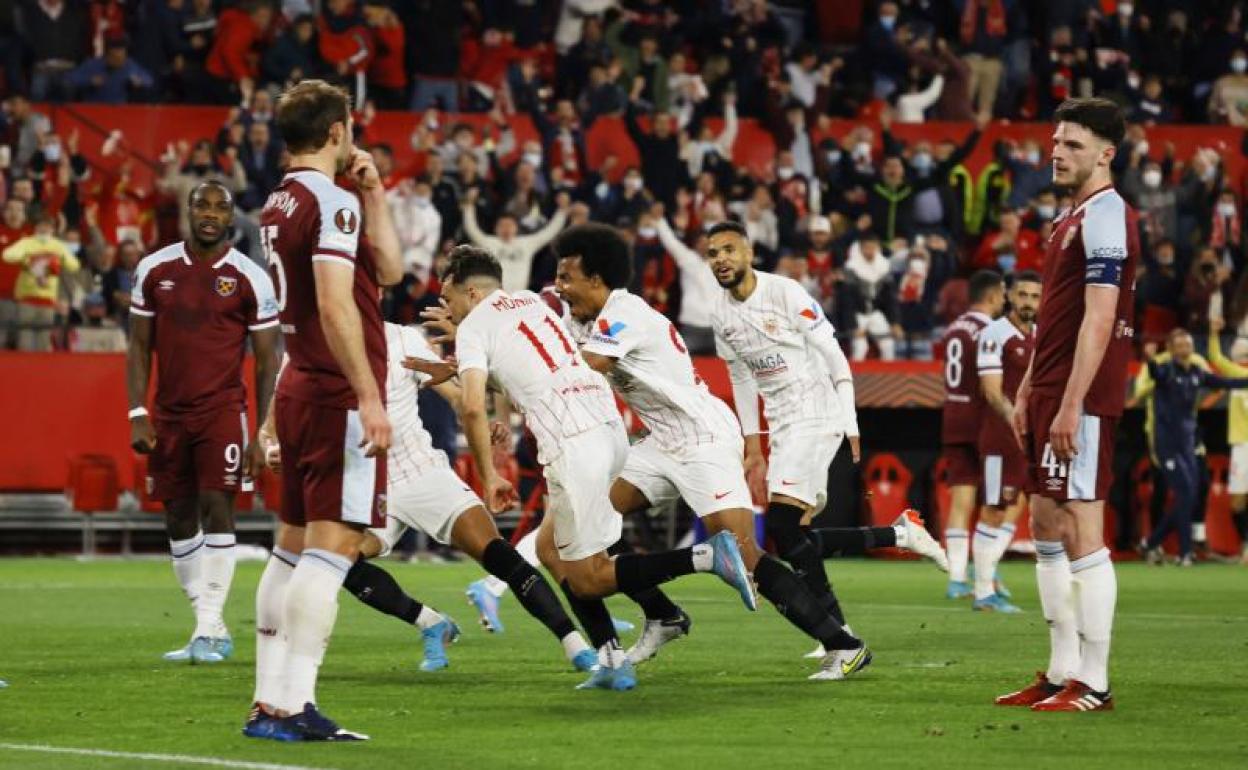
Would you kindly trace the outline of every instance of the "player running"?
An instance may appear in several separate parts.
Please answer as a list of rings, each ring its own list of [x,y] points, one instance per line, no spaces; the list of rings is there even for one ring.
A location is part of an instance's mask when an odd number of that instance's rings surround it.
[[[662,553],[623,554],[612,561],[606,550],[621,538],[621,518],[610,504],[610,483],[623,466],[628,443],[610,388],[601,375],[589,368],[573,346],[568,330],[541,298],[531,292],[508,293],[501,290],[501,269],[497,260],[479,247],[462,245],[453,250],[443,280],[442,292],[456,329],[456,355],[463,394],[462,417],[465,434],[482,477],[486,502],[492,511],[502,511],[514,502],[515,490],[493,467],[485,408],[486,380],[491,376],[523,415],[536,440],[549,492],[548,523],[559,558],[558,570],[567,599],[599,652],[600,664],[581,688],[630,689],[636,685],[634,670],[623,651],[602,598],[617,592],[633,593],[693,572],[713,572],[738,591],[749,610],[757,607],[753,588],[734,537],[722,532],[704,545]]]
[[[1027,459],[1014,437],[1010,422],[1017,389],[1030,362],[1034,341],[1034,323],[1041,296],[1041,276],[1033,270],[1015,274],[1009,293],[1010,312],[986,326],[978,335],[977,369],[985,406],[978,437],[978,451],[981,459],[984,505],[971,544],[975,574],[973,610],[1009,613],[1021,612],[998,588],[994,579],[998,565],[1013,538],[1016,522],[1022,513],[1024,501],[1021,492],[1027,479]]]
[[[344,91],[319,80],[305,80],[288,89],[279,100],[275,124],[292,157],[285,177],[267,200],[261,214],[261,239],[274,277],[289,362],[280,379],[274,409],[283,465],[281,520],[273,552],[257,589],[256,701],[243,734],[285,740],[365,740],[368,736],[343,730],[318,710],[315,691],[318,671],[336,620],[338,591],[357,557],[367,528],[384,525],[386,478],[385,452],[391,444],[391,426],[385,410],[386,342],[379,301],[381,286],[394,284],[402,277],[402,260],[383,187],[369,154],[354,148],[348,97]],[[336,186],[334,178],[346,172],[358,193]]]
[[[196,624],[188,645],[163,655],[166,660],[213,664],[231,656],[233,643],[222,616],[235,568],[234,497],[263,465],[256,442],[250,441],[241,365],[249,337],[255,352],[255,391],[259,424],[264,420],[277,373],[278,306],[271,280],[264,270],[229,245],[235,203],[229,191],[217,182],[204,182],[190,192],[188,214],[191,237],[146,256],[137,266],[132,290],[127,371],[132,447],[149,458],[148,494],[164,504],[174,572],[195,613]],[[158,376],[152,417],[146,410],[153,350],[157,358]]]
[[[977,486],[981,469],[978,447],[980,428],[987,411],[977,370],[977,348],[979,335],[1003,310],[1005,297],[1003,280],[999,272],[984,270],[973,274],[969,281],[970,308],[949,326],[940,344],[944,352],[945,402],[942,411],[942,450],[950,493],[950,509],[944,532],[949,568],[949,581],[945,598],[956,599],[969,597],[973,591],[966,579],[970,546],[968,528],[978,502]]]
[[[1037,553],[1037,580],[1044,615],[1050,629],[1051,654],[1048,667],[1031,686],[996,699],[999,705],[1029,706],[1036,711],[1100,711],[1114,708],[1108,680],[1108,661],[1117,590],[1115,570],[1103,536],[1104,502],[1111,483],[1115,430],[1125,402],[1127,367],[1132,347],[1132,314],[1139,247],[1136,214],[1113,187],[1110,166],[1125,131],[1122,109],[1110,100],[1091,98],[1066,100],[1055,113],[1052,159],[1054,183],[1071,191],[1074,204],[1058,215],[1046,249],[1043,298],[1039,312],[1033,360],[1017,392],[1012,424],[1029,456],[1032,526]]]
[[[810,623],[819,615],[811,610],[799,626],[823,643],[823,669],[812,678],[840,679],[870,663],[870,651],[845,628],[845,618],[826,576],[823,559],[841,552],[845,546],[827,530],[803,531],[802,520],[824,508],[829,467],[847,435],[856,463],[860,452],[852,374],[831,325],[818,305],[795,280],[753,270],[753,249],[743,225],[726,220],[710,228],[706,249],[708,263],[722,289],[711,315],[718,354],[728,362],[736,410],[745,439],[744,469],[751,484],[760,487],[765,482],[769,497],[765,526],[779,553],[803,579],[825,614],[816,633]],[[944,553],[909,511],[892,526],[866,530],[874,547],[904,546],[944,564]],[[785,598],[778,589],[764,588],[764,582],[785,583],[776,562],[763,559],[767,572],[755,574],[761,590],[779,605]],[[762,452],[758,400],[761,393],[770,430],[770,468]]]
[[[559,262],[555,284],[584,338],[581,353],[590,367],[608,376],[616,391],[650,432],[630,449],[623,470],[610,489],[613,507],[622,514],[637,512],[679,496],[701,517],[710,533],[730,531],[742,545],[742,554],[760,589],[795,626],[828,645],[829,654],[814,679],[840,679],[870,661],[870,653],[831,616],[802,580],[755,544],[753,505],[743,469],[743,443],[740,425],[726,404],[711,394],[699,378],[679,333],[671,322],[626,288],[632,275],[627,243],[612,227],[590,224],[573,227],[561,234],[554,246]],[[656,591],[652,603],[666,602],[666,612],[653,613],[648,605],[645,630],[628,656],[636,663],[653,656],[662,644],[689,632],[689,616]]]

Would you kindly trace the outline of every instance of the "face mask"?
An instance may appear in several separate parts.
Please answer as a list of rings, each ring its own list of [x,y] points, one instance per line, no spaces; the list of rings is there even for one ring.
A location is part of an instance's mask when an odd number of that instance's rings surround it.
[[[525,153],[522,157],[522,162],[526,162],[535,168],[541,168],[542,156],[540,153]]]
[[[1136,144],[1136,151],[1142,156],[1147,156],[1149,149],[1149,144],[1146,140],[1142,140]]]
[[[646,239],[653,239],[657,237],[657,232],[656,228],[650,227],[642,227],[638,229],[638,237]]]
[[[718,145],[713,142],[702,142],[700,145],[700,149],[703,155],[713,155],[718,153]]]
[[[998,255],[998,264],[1004,273],[1009,273],[1013,271],[1017,262],[1017,258],[1015,254],[1009,253]]]
[[[833,150],[826,152],[825,157],[829,165],[837,165],[840,163],[842,156],[842,152],[839,150]]]
[[[1133,5],[1129,3],[1119,3],[1117,6],[1117,13],[1124,18],[1129,18],[1133,13]]]
[[[1141,81],[1138,75],[1129,75],[1127,79],[1127,83],[1130,89],[1134,90],[1138,90]]]
[[[1043,204],[1036,207],[1036,213],[1039,218],[1043,220],[1050,220],[1056,215],[1056,207],[1052,205]]]
[[[896,21],[896,16],[881,16],[879,19],[881,24],[886,30],[890,31],[894,28]]]
[[[927,262],[922,259],[911,259],[908,264],[908,271],[911,273],[922,276],[927,274]]]
[[[1243,74],[1248,68],[1248,60],[1240,58],[1236,58],[1231,60],[1231,67],[1232,71],[1238,74]]]
[[[921,152],[914,155],[911,160],[913,167],[918,171],[922,173],[929,171],[932,165],[932,157],[929,153]]]
[[[430,205],[430,197],[425,195],[414,195],[413,198],[414,202],[419,206],[424,207]]]
[[[1217,171],[1216,167],[1210,166],[1201,173],[1201,180],[1205,182],[1211,181],[1215,178]]]
[[[864,141],[856,144],[853,151],[854,157],[859,159],[868,160],[871,155],[871,144]]]
[[[777,168],[776,172],[778,177],[782,180],[788,180],[794,175],[794,168],[787,166]]]
[[[636,192],[642,188],[642,179],[639,177],[631,176],[624,179],[624,186],[628,191]]]
[[[1143,181],[1146,187],[1152,188],[1156,188],[1160,186],[1162,175],[1160,171],[1153,169],[1144,172],[1142,176]]]
[[[81,243],[73,242],[66,242],[65,245],[67,248],[73,255],[78,256],[81,251]]]
[[[1037,150],[1029,150],[1025,156],[1027,163],[1033,165],[1038,165],[1041,160],[1041,153]]]
[[[43,150],[44,156],[47,162],[52,163],[58,162],[61,157],[61,145],[58,143],[49,143]]]
[[[1217,207],[1218,214],[1223,217],[1233,217],[1236,212],[1236,204],[1232,202],[1220,202]]]

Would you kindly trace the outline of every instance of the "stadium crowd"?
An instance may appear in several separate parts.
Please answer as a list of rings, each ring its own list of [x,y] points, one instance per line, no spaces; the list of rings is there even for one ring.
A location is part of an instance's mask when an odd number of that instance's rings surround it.
[[[385,178],[408,272],[386,301],[388,317],[409,323],[438,298],[437,266],[451,245],[467,239],[487,247],[504,261],[506,288],[541,288],[553,279],[554,261],[545,247],[565,225],[591,219],[618,225],[633,243],[636,291],[677,322],[694,352],[712,352],[708,313],[716,288],[699,255],[700,233],[725,217],[745,223],[762,268],[799,279],[833,320],[852,358],[930,358],[939,329],[967,308],[965,276],[978,267],[1012,272],[1040,266],[1052,218],[1067,202],[1051,185],[1044,145],[997,140],[989,164],[973,174],[964,163],[991,119],[1044,120],[1067,95],[1110,95],[1128,106],[1133,123],[1114,163],[1120,189],[1141,210],[1146,262],[1140,281],[1138,327],[1147,346],[1178,324],[1207,333],[1209,316],[1226,314],[1228,330],[1248,334],[1242,203],[1215,148],[1150,148],[1149,129],[1168,122],[1248,124],[1248,46],[1241,2],[934,0],[864,3],[856,45],[819,44],[816,2],[579,0],[561,2],[329,0],[218,2],[211,0],[20,0],[0,14],[0,66],[3,70],[0,320],[9,348],[122,348],[133,268],[144,253],[180,237],[187,192],[203,178],[221,178],[235,194],[238,247],[263,262],[254,214],[281,177],[286,155],[271,126],[276,91],[301,77],[323,77],[348,86],[357,101],[357,129]],[[229,104],[228,119],[213,133],[167,147],[154,190],[136,185],[121,131],[111,133],[96,164],[79,153],[77,133],[58,130],[38,104],[59,101]],[[585,158],[585,132],[602,116],[621,117],[642,161],[623,170],[614,156],[592,169]],[[368,123],[382,109],[408,109],[424,115],[412,137],[417,163],[399,168],[393,148],[370,142]],[[730,161],[740,117],[766,125],[778,149],[771,167],[759,174]],[[900,141],[890,128],[927,119],[975,122],[965,141]],[[815,140],[826,120],[878,114],[840,137]],[[509,125],[512,115],[528,115],[541,139],[521,142]],[[488,115],[483,130],[455,120],[464,111]]]

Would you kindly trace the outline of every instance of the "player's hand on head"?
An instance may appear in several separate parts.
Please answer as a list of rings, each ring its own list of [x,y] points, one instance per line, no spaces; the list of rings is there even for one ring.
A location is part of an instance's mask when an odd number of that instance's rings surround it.
[[[421,311],[422,325],[425,329],[436,332],[440,335],[429,338],[432,344],[445,344],[455,340],[456,326],[451,317],[450,311],[443,299],[438,307],[431,307]]]
[[[360,447],[365,448],[365,456],[372,457],[382,454],[390,448],[392,437],[390,422],[383,406],[379,398],[374,398],[367,401],[361,401],[359,408],[360,419],[364,430],[364,440],[360,442]]]
[[[421,387],[436,387],[457,376],[457,365],[453,358],[443,361],[437,361],[407,356],[401,364],[406,369],[427,375],[432,379],[424,383]]]
[[[352,178],[362,190],[373,190],[381,187],[381,180],[371,155],[367,152],[359,148],[355,148],[352,152],[352,156],[349,168],[349,173]]]
[[[501,421],[494,421],[490,426],[490,431],[491,445],[495,447],[504,447],[510,449],[512,436],[510,427]]]
[[[140,454],[148,454],[155,450],[156,444],[156,435],[149,417],[145,415],[131,419],[131,447]]]

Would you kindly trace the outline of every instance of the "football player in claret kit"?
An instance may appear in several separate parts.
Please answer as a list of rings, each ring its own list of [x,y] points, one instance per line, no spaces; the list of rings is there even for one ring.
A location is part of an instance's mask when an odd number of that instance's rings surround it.
[[[1108,660],[1117,593],[1115,570],[1103,536],[1104,504],[1110,485],[1115,432],[1125,402],[1127,369],[1132,352],[1134,287],[1139,254],[1137,216],[1113,187],[1110,166],[1125,131],[1122,108],[1107,99],[1069,99],[1056,110],[1052,157],[1054,183],[1071,191],[1073,204],[1057,216],[1046,250],[1041,303],[1033,359],[1016,396],[1012,424],[1029,456],[1032,527],[1037,553],[1037,578],[1042,608],[1050,630],[1050,663],[1031,686],[996,699],[1000,705],[1030,706],[1035,711],[1099,711],[1113,708],[1108,676]]]
[[[761,549],[755,541],[752,499],[744,471],[744,444],[739,423],[727,405],[709,392],[697,373],[679,332],[667,318],[628,290],[632,264],[625,239],[612,227],[589,223],[572,227],[559,236],[553,247],[559,260],[555,286],[568,307],[586,364],[607,376],[618,394],[648,429],[648,435],[629,449],[627,461],[611,489],[612,507],[625,515],[680,496],[703,520],[709,533],[731,531],[741,544],[746,567],[753,572],[759,589],[796,627],[830,647],[823,667],[812,679],[839,679],[857,669],[852,663],[863,655],[863,647],[841,628],[820,600],[799,577]],[[629,655],[635,663],[651,657],[663,643],[687,633],[690,619],[656,588],[646,597],[634,597],[647,613],[645,629]]]
[[[165,505],[173,569],[196,615],[196,626],[187,645],[164,655],[167,660],[213,663],[230,656],[234,645],[222,618],[235,566],[234,497],[263,465],[257,444],[250,440],[241,365],[249,337],[255,352],[255,397],[262,423],[277,373],[278,305],[268,273],[229,245],[235,204],[229,191],[217,182],[203,182],[189,196],[190,239],[151,253],[138,264],[132,289],[127,369],[132,447],[149,457],[148,494]],[[153,351],[156,355],[158,376],[152,416],[146,409]]]
[[[455,333],[457,362],[463,395],[460,419],[482,479],[487,507],[498,513],[514,502],[515,490],[492,466],[490,431],[485,413],[486,381],[490,376],[523,415],[536,440],[549,492],[547,527],[558,555],[557,572],[569,603],[599,652],[600,664],[581,688],[631,689],[636,683],[633,667],[623,652],[603,598],[617,592],[633,593],[694,572],[713,572],[739,592],[748,609],[756,609],[756,597],[734,536],[723,531],[704,544],[666,552],[609,556],[606,550],[620,539],[623,523],[610,502],[610,485],[623,466],[629,445],[608,382],[583,361],[566,326],[538,295],[531,292],[506,293],[501,288],[501,268],[496,258],[476,246],[456,246],[444,275],[442,293],[457,329]]]
[[[949,326],[940,344],[944,357],[945,402],[942,411],[942,457],[945,461],[950,492],[950,509],[944,532],[949,568],[949,581],[945,597],[952,599],[966,598],[972,592],[966,578],[970,546],[968,528],[978,500],[978,484],[981,470],[978,447],[979,431],[987,409],[981,389],[977,368],[977,348],[979,335],[1003,310],[1005,298],[1002,276],[994,271],[982,270],[971,276],[969,283],[970,307]]]
[[[977,368],[985,405],[980,427],[978,445],[982,468],[983,508],[971,542],[972,555],[975,572],[973,610],[1013,613],[1020,611],[999,590],[994,579],[997,566],[1010,544],[1022,507],[1028,469],[1027,458],[1015,439],[1011,425],[1013,400],[1031,358],[1034,339],[1034,322],[1041,295],[1041,276],[1033,271],[1024,271],[1015,275],[1009,292],[1010,312],[983,328],[978,337]]]
[[[318,80],[305,80],[284,91],[278,103],[276,125],[292,157],[289,169],[260,212],[261,238],[274,279],[289,361],[279,380],[274,410],[283,468],[281,519],[274,550],[257,587],[256,687],[253,708],[243,731],[247,736],[288,740],[361,740],[368,737],[342,729],[319,711],[315,693],[317,674],[336,620],[338,591],[356,559],[367,528],[383,526],[386,485],[385,452],[391,444],[391,426],[385,409],[386,339],[380,307],[380,286],[395,284],[402,277],[402,258],[383,189],[370,155],[353,147],[349,99],[345,91]],[[346,173],[356,191],[337,186],[335,176]]]
[[[828,580],[823,562],[824,558],[874,547],[905,547],[929,557],[944,568],[945,553],[927,533],[914,511],[904,511],[891,528],[811,529],[802,527],[804,517],[819,513],[826,501],[829,466],[847,437],[856,463],[860,452],[852,373],[831,325],[817,303],[792,279],[753,270],[753,249],[742,224],[729,221],[716,224],[708,232],[706,260],[722,290],[711,315],[718,354],[728,362],[735,405],[745,443],[744,465],[750,484],[767,489],[766,529],[782,558],[790,564],[822,606],[824,617],[812,612],[799,622],[793,605],[784,608],[797,625],[822,644],[813,654],[824,659],[815,679],[840,679],[859,670],[872,660],[866,645],[845,628],[844,614]],[[768,572],[755,574],[760,589],[780,606],[784,594],[771,589],[787,582],[774,561],[761,560]],[[761,393],[770,433],[770,462],[763,456],[758,401]]]

